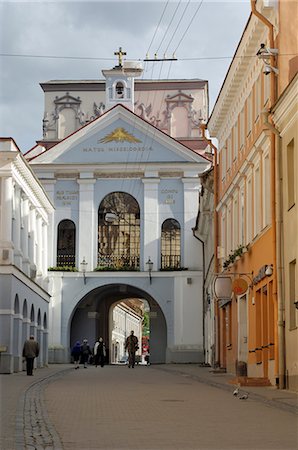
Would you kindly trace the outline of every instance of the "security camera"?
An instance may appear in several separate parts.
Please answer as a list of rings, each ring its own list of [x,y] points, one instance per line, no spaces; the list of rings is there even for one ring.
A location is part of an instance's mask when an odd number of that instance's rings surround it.
[[[278,54],[278,49],[272,48],[268,48],[262,43],[256,55],[258,56],[258,58],[266,61],[267,60],[272,56],[277,56]]]
[[[265,75],[268,75],[272,72],[271,67],[272,66],[266,65],[265,66],[263,72]]]
[[[278,69],[268,64],[265,64],[265,66],[263,72],[266,75],[271,74],[269,73],[273,72],[277,75],[279,73]]]

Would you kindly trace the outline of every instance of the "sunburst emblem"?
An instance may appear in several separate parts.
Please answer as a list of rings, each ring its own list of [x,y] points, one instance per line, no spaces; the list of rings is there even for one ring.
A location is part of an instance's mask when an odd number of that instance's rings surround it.
[[[107,143],[115,141],[116,142],[122,142],[126,141],[132,143],[138,143],[142,142],[131,134],[127,132],[124,128],[120,127],[118,128],[117,128],[109,134],[107,135],[98,142],[103,143]]]

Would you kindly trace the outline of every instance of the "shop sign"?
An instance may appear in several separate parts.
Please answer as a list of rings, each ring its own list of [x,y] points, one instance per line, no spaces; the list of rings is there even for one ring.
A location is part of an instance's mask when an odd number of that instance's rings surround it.
[[[232,286],[232,291],[233,291],[235,295],[242,295],[247,291],[248,287],[248,282],[243,278],[237,278],[233,281]]]
[[[222,276],[217,276],[214,283],[214,290],[215,294],[218,299],[230,299],[232,295],[232,281],[230,277]]]

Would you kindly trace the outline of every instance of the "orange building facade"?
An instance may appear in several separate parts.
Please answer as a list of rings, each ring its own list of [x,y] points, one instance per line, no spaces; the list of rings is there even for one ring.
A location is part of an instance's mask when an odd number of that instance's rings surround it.
[[[219,299],[217,303],[217,363],[231,373],[253,380],[258,384],[270,384],[285,387],[285,335],[284,331],[285,321],[281,284],[283,277],[281,262],[280,234],[277,222],[277,209],[276,149],[279,132],[273,125],[271,113],[279,95],[286,87],[294,70],[294,62],[289,55],[289,48],[294,46],[293,34],[297,28],[297,17],[288,2],[251,1],[252,11],[223,84],[207,126],[211,137],[218,139],[217,162],[217,201],[215,207],[217,229],[215,233],[217,252],[216,259],[217,275],[229,276],[232,280],[242,278],[248,282],[248,290],[241,295],[232,294],[231,298]],[[285,33],[285,23],[291,23],[289,35]],[[292,47],[293,54],[298,53]],[[290,22],[296,20],[295,26]]]

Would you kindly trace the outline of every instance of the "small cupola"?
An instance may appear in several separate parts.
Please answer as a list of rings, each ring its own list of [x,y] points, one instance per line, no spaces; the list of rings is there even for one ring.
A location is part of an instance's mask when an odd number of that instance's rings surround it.
[[[142,65],[140,62],[130,61],[123,61],[123,58],[126,54],[120,46],[118,51],[113,53],[118,57],[118,65],[109,70],[103,70],[102,72],[106,80],[106,109],[110,109],[117,104],[122,104],[134,112],[134,78],[140,76],[143,71]]]

